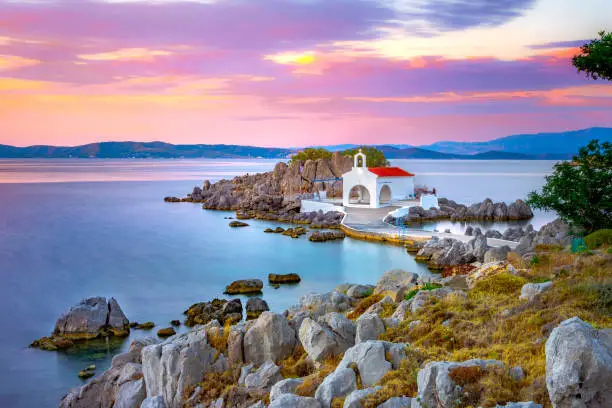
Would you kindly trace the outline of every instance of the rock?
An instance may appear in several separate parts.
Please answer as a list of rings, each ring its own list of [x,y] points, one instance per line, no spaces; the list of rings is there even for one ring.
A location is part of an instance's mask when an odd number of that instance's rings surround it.
[[[155,396],[153,397],[149,397],[144,400],[140,408],[167,408],[165,403],[164,402],[163,397],[159,396]]]
[[[318,294],[311,293],[301,296],[299,302],[299,308],[303,311],[307,310],[311,312],[313,316],[318,317],[333,312],[344,312],[351,308],[351,299],[346,295],[336,291],[330,293]]]
[[[373,293],[374,287],[370,285],[352,285],[346,292],[346,294],[350,297],[360,299],[370,296]]]
[[[482,264],[481,266],[471,272],[467,279],[468,287],[472,288],[477,281],[502,273],[507,273],[511,274],[516,275],[517,273],[516,269],[509,263],[505,261],[497,261],[499,262],[494,262]]]
[[[248,300],[246,305],[246,309],[247,319],[255,319],[259,317],[264,311],[269,311],[269,307],[266,301],[260,298],[254,297]]]
[[[522,200],[519,199],[512,203],[508,206],[508,219],[512,220],[516,220],[529,219],[533,217],[532,211],[528,205]]]
[[[391,297],[387,295],[385,296],[378,302],[370,306],[364,313],[365,314],[377,314],[379,315],[383,313],[385,309],[384,310],[384,305],[394,305],[395,303]]]
[[[315,393],[315,399],[318,400],[323,408],[330,408],[332,400],[337,397],[343,397],[355,390],[357,386],[356,377],[354,370],[350,368],[339,368],[327,376],[317,389]]]
[[[551,287],[553,283],[550,280],[549,282],[537,283],[530,283],[526,284],[521,288],[521,292],[520,299],[531,301],[533,301],[537,296],[545,291]]]
[[[490,238],[498,239],[502,239],[503,238],[503,234],[496,230],[489,230],[485,233],[485,237]]]
[[[310,358],[314,361],[321,362],[327,357],[341,354],[355,343],[355,328],[354,323],[338,313],[331,313],[316,321],[310,318],[306,318],[302,323],[299,330],[299,340]]]
[[[148,330],[152,329],[155,325],[154,322],[146,322],[144,323],[139,324],[135,327],[138,329],[144,330]]]
[[[231,221],[229,224],[229,226],[233,228],[244,227],[248,227],[249,225],[250,224],[240,221]]]
[[[371,313],[361,315],[356,322],[356,332],[355,343],[358,344],[368,340],[377,340],[379,336],[385,332],[385,328],[384,324],[382,320],[377,314]]]
[[[325,231],[327,232],[319,231],[315,231],[308,237],[309,241],[314,242],[322,242],[338,240],[344,239],[346,236],[343,231]]]
[[[243,345],[244,335],[248,329],[251,322],[242,322],[231,326],[228,338],[227,353],[230,366],[233,366],[237,364],[244,364],[244,358]]]
[[[298,283],[302,280],[301,279],[299,275],[295,273],[291,273],[287,274],[269,274],[268,278],[270,283],[278,284],[291,283]]]
[[[511,402],[507,403],[504,405],[496,405],[496,407],[494,408],[542,408],[542,405],[530,401],[528,402]]]
[[[89,367],[83,370],[79,371],[78,376],[79,378],[86,379],[91,377],[95,375],[95,365],[93,369],[90,369]]]
[[[169,327],[167,328],[163,328],[159,330],[158,329],[157,335],[160,337],[168,337],[172,336],[176,334],[176,332],[173,327]]]
[[[401,301],[405,296],[417,283],[418,275],[398,269],[394,269],[386,272],[383,275],[378,281],[373,294],[381,294],[388,295],[396,302]]]
[[[473,234],[473,227],[471,226],[467,226],[465,231],[464,235],[468,236],[472,236]]]
[[[244,345],[243,345],[245,361],[252,362],[257,365],[261,365],[267,360],[278,361],[288,356],[292,353],[296,343],[296,338],[294,330],[290,327],[287,321],[282,315],[269,312],[263,312],[255,322],[248,330],[244,336]]]
[[[228,369],[227,359],[207,343],[206,327],[201,327],[192,330],[188,333],[180,334],[160,344],[144,347],[141,354],[143,371],[146,387],[147,396],[161,395],[165,404],[168,408],[177,408],[182,407],[186,389],[200,382],[204,373],[211,372],[220,372]]]
[[[282,394],[270,403],[269,408],[321,408],[321,404],[315,398],[307,397],[302,397],[291,394]]]
[[[111,367],[99,376],[93,379],[81,387],[70,390],[60,403],[60,408],[87,408],[91,407],[112,408],[115,401],[122,400],[122,404],[127,404],[131,401],[137,401],[140,397],[139,385],[134,383],[140,381],[141,372],[140,355],[143,347],[155,343],[156,339],[139,339],[132,342],[128,352],[117,355],[112,359]]]
[[[358,390],[353,391],[347,396],[344,402],[343,408],[364,408],[360,401],[369,395],[373,394],[377,391],[382,389],[382,387],[378,386],[377,387],[369,388]]]
[[[304,381],[304,378],[288,378],[278,382],[272,386],[270,393],[270,401],[273,401],[279,397],[283,394],[294,394],[297,387],[301,385]]]
[[[416,312],[424,306],[429,300],[433,298],[442,299],[447,296],[454,292],[451,289],[447,287],[440,288],[431,290],[420,290],[410,301],[410,309],[412,313]],[[460,291],[459,291],[455,292],[464,294]]]
[[[378,406],[377,408],[410,408],[412,404],[412,398],[406,397],[393,397]]]
[[[247,280],[241,280],[235,281],[226,287],[225,294],[233,295],[236,294],[254,294],[261,293],[263,286],[263,282],[258,279],[251,279]]]
[[[392,364],[385,359],[385,342],[377,341],[367,341],[362,343],[357,344],[346,351],[343,358],[339,364],[336,370],[350,367],[351,363],[357,364],[363,385],[367,387],[371,386],[378,382],[382,376],[392,369]]]
[[[612,340],[612,333],[608,330],[597,330],[577,317],[574,317],[563,322],[552,331],[545,345],[546,361],[546,382],[550,399],[555,408],[573,408],[578,407],[601,408],[612,406]]]
[[[129,322],[123,313],[115,298],[110,298],[108,302],[105,297],[95,297],[82,300],[79,304],[70,308],[69,312],[61,316],[57,320],[53,334],[55,336],[69,336],[71,340],[89,339],[97,337],[102,334],[108,335],[126,336],[129,332]]]
[[[187,317],[184,324],[189,327],[206,324],[211,321],[216,320],[223,324],[228,320],[235,322],[242,320],[242,304],[240,299],[233,299],[229,301],[222,299],[215,299],[210,302],[202,302],[194,304],[187,309],[184,313]]]
[[[247,365],[240,368],[240,374],[238,382],[238,385],[243,386],[245,385],[245,381],[247,376],[253,371],[254,366],[252,363]]]
[[[141,377],[139,380],[127,382],[121,385],[116,395],[116,399],[113,408],[139,408],[146,397],[146,393],[144,381]]]
[[[390,318],[397,319],[401,322],[405,319],[405,315],[410,312],[410,310],[412,302],[411,300],[402,300]]]
[[[280,372],[280,368],[271,361],[268,360],[257,370],[253,373],[247,375],[245,379],[245,386],[250,391],[256,390],[256,391],[265,393],[269,392],[272,386],[283,379],[283,378]]]
[[[511,252],[510,246],[503,246],[501,247],[493,247],[487,250],[487,251],[484,255],[484,262],[486,263],[498,261],[505,261],[509,252]]]
[[[449,374],[455,369],[460,368],[474,367],[480,370],[487,370],[490,366],[503,367],[503,363],[496,360],[485,360],[473,359],[461,363],[451,362],[433,362],[429,363],[418,372],[417,379],[418,391],[417,398],[412,399],[412,408],[426,408],[430,407],[447,408],[453,408],[461,404],[463,393],[461,387],[454,383]]]
[[[179,327],[181,324],[180,320],[172,320],[170,323],[172,326]]]

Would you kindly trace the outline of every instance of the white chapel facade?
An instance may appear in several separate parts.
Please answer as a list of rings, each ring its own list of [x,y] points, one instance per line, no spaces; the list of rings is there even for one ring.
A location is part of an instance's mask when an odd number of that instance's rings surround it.
[[[354,165],[351,171],[343,174],[343,206],[348,207],[380,208],[391,204],[392,201],[402,200],[406,200],[414,198],[414,175],[398,167],[372,167],[368,168],[366,162],[367,158],[365,154],[360,151],[354,157]]]

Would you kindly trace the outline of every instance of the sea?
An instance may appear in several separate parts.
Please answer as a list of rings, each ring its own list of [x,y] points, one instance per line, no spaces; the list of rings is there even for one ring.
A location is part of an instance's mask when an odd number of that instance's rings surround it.
[[[251,220],[248,228],[230,229],[227,218],[234,213],[203,210],[200,205],[189,203],[164,203],[164,196],[183,196],[205,180],[216,181],[244,174],[271,171],[277,160],[175,160],[32,159],[28,160],[0,160],[0,407],[55,407],[69,389],[86,383],[77,376],[78,371],[92,364],[96,365],[98,374],[109,367],[112,356],[127,349],[132,339],[156,335],[157,328],[168,327],[171,320],[184,318],[183,313],[192,303],[227,297],[222,294],[224,286],[237,279],[258,278],[266,281],[268,273],[299,273],[302,279],[301,283],[276,289],[266,285],[262,295],[273,311],[280,312],[298,302],[300,296],[310,292],[326,292],[345,282],[372,284],[387,270],[398,268],[424,275],[431,273],[399,247],[348,239],[324,243],[311,243],[304,237],[297,239],[262,232],[269,227],[277,227],[275,223]],[[548,161],[481,161],[395,160],[391,163],[416,174],[416,183],[437,189],[438,195],[468,204],[488,198],[509,203],[541,187],[556,162]],[[58,317],[81,299],[93,296],[115,297],[130,321],[153,321],[157,326],[151,331],[132,330],[130,337],[121,341],[100,340],[66,352],[48,352],[27,347],[34,340],[50,334]],[[464,231],[466,224],[445,221],[424,226],[429,229]],[[531,222],[536,229],[555,218],[553,213],[537,212]],[[481,227],[503,230],[511,224],[481,224]]]

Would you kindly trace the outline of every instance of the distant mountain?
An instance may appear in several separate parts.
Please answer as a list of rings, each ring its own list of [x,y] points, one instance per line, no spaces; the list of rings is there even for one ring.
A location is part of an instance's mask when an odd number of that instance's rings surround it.
[[[38,146],[18,147],[0,145],[0,158],[7,158],[145,158],[277,158],[286,158],[292,151],[288,149],[232,145],[176,145],[160,142],[143,143],[139,142],[102,142],[73,147]]]
[[[443,153],[471,155],[493,151],[499,151],[543,157],[567,158],[577,153],[580,147],[584,146],[594,139],[612,142],[612,128],[599,128],[595,127],[581,130],[556,133],[548,133],[513,135],[484,142],[454,142],[450,141],[438,142],[420,147],[425,149]]]

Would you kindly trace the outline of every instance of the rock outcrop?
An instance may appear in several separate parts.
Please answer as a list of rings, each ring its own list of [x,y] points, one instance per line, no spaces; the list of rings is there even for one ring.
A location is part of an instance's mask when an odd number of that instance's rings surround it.
[[[418,275],[398,269],[394,269],[384,273],[378,281],[376,286],[374,289],[374,294],[380,294],[389,296],[396,302],[401,301],[404,297],[417,283]]]
[[[266,301],[262,299],[257,297],[253,297],[248,299],[246,306],[246,311],[247,319],[251,320],[252,319],[256,319],[264,312],[270,310],[268,305]]]
[[[546,355],[546,383],[551,401],[555,408],[602,408],[612,406],[612,332],[608,330],[597,330],[577,317],[564,321],[553,330],[546,343],[545,351]]]
[[[432,269],[442,269],[449,266],[467,264],[474,262],[483,262],[485,255],[490,248],[487,243],[487,239],[477,228],[473,239],[465,243],[454,239],[448,238],[441,239],[435,236],[425,244],[418,252],[415,259],[422,262],[428,262],[428,266]]]
[[[244,335],[243,343],[244,357],[246,363],[253,363],[256,365],[260,365],[269,360],[276,362],[288,356],[292,353],[296,343],[296,336],[294,330],[282,315],[269,312],[263,312],[255,322],[250,327]]]
[[[503,202],[494,203],[491,199],[486,199],[482,202],[466,206],[444,198],[438,198],[439,208],[434,208],[426,209],[419,206],[410,207],[407,215],[399,218],[399,222],[406,224],[417,222],[445,219],[457,221],[480,220],[494,221],[525,220],[533,217],[533,212],[525,202],[519,199],[509,205]],[[393,219],[389,221],[397,221]]]
[[[346,351],[336,370],[349,368],[353,363],[357,365],[363,386],[372,386],[382,378],[389,370],[399,368],[400,360],[406,357],[404,345],[382,341],[365,341],[350,348]],[[391,361],[386,360],[388,355]]]
[[[321,362],[327,357],[341,354],[355,344],[355,338],[356,332],[355,323],[346,318],[344,315],[337,313],[330,313],[323,316],[316,321],[310,318],[304,319],[299,330],[299,340],[310,358],[314,361]]]
[[[317,399],[323,408],[330,408],[333,399],[339,397],[343,397],[354,391],[357,387],[356,375],[354,370],[350,368],[341,368],[334,371],[334,372],[327,376],[317,389],[315,395],[315,399]]]
[[[210,302],[203,302],[197,303],[189,307],[184,313],[186,316],[185,325],[189,327],[206,324],[211,321],[216,320],[223,324],[228,320],[235,322],[242,320],[242,304],[240,299],[234,299],[230,301],[222,299],[215,299]]]
[[[248,279],[246,280],[238,280],[231,283],[230,285],[226,286],[225,294],[233,295],[240,294],[257,294],[262,292],[263,286],[263,282],[259,279]]]

